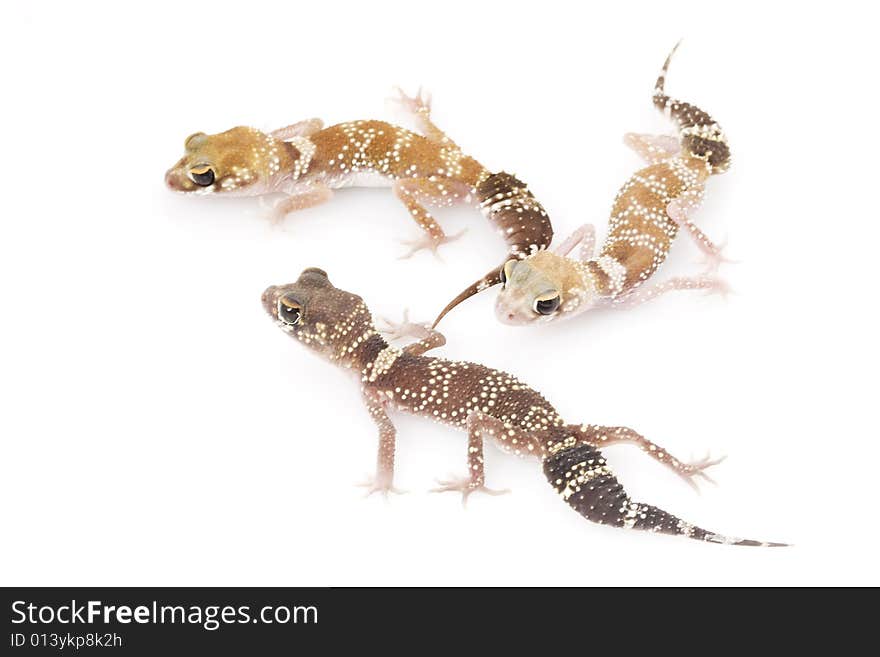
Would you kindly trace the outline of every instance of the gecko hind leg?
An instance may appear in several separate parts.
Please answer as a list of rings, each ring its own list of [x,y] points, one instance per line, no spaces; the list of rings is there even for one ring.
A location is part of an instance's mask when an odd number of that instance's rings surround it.
[[[580,243],[579,258],[583,261],[589,261],[593,256],[595,245],[595,237],[596,233],[594,225],[590,224],[584,224],[576,230],[561,244],[553,251],[561,256],[566,256]]]
[[[396,97],[391,100],[406,112],[415,121],[419,131],[428,139],[455,151],[460,151],[460,147],[431,120],[431,95],[420,87],[416,96],[409,96],[399,87],[395,87]]]
[[[271,137],[282,140],[287,140],[296,137],[308,137],[318,132],[323,129],[324,125],[323,121],[318,118],[313,118],[298,122],[294,124],[277,129],[270,133]]]
[[[656,135],[633,133],[625,133],[623,142],[649,164],[655,164],[672,158],[678,155],[681,149],[678,138],[666,135]]]
[[[711,483],[716,483],[703,471],[706,469],[723,461],[726,457],[710,459],[708,455],[704,458],[694,462],[686,462],[673,456],[663,448],[628,427],[618,426],[583,425],[570,427],[582,435],[584,440],[595,447],[600,449],[608,445],[619,443],[627,443],[635,445],[652,458],[671,469],[696,491],[699,492],[695,479],[699,477]]]
[[[386,411],[386,402],[372,390],[363,389],[363,399],[369,413],[379,431],[379,447],[377,457],[377,466],[375,475],[365,482],[357,485],[367,488],[366,497],[378,492],[387,499],[389,493],[400,494],[405,492],[393,486],[395,448],[396,446],[396,430]]]
[[[704,185],[698,185],[688,190],[682,195],[668,203],[666,211],[670,219],[689,234],[698,248],[704,254],[704,260],[710,272],[715,272],[723,262],[732,262],[723,255],[724,244],[717,245],[710,240],[705,234],[689,217],[701,206],[704,196]]]
[[[437,480],[440,485],[431,492],[461,492],[463,507],[471,494],[478,491],[495,496],[508,493],[509,490],[496,490],[485,487],[483,448],[483,438],[485,434],[496,439],[502,448],[518,454],[529,453],[540,453],[540,443],[526,433],[496,418],[478,411],[473,411],[467,416],[468,444],[468,476],[458,478],[452,477],[448,480]]]
[[[439,257],[437,250],[440,245],[454,241],[463,235],[466,229],[450,236],[446,235],[436,220],[424,206],[425,202],[438,207],[446,207],[465,202],[472,190],[466,184],[446,178],[416,178],[399,180],[393,184],[393,191],[425,233],[421,238],[401,242],[411,249],[400,258],[408,258],[420,250],[427,249]]]

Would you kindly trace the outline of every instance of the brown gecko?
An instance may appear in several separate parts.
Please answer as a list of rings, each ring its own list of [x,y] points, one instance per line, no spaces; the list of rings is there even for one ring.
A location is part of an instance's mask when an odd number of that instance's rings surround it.
[[[731,161],[726,138],[718,124],[705,112],[693,105],[670,98],[664,89],[668,67],[676,46],[667,58],[655,86],[653,102],[678,125],[679,137],[627,134],[624,141],[646,159],[650,165],[634,174],[620,190],[614,200],[607,236],[598,256],[593,256],[595,229],[590,225],[582,226],[554,250],[540,250],[523,258],[511,258],[503,267],[498,278],[484,281],[481,290],[496,282],[503,285],[496,302],[496,317],[504,323],[521,325],[572,317],[594,307],[631,308],[671,290],[698,289],[726,293],[727,285],[713,273],[723,260],[721,252],[691,220],[690,216],[702,201],[705,182],[712,175],[726,171]],[[709,271],[698,276],[680,277],[642,288],[664,261],[680,228],[685,229],[709,260]],[[456,305],[474,293],[475,289],[461,294],[443,309],[434,325]],[[578,258],[567,255],[580,244]]]
[[[599,450],[602,446],[620,442],[632,443],[688,480],[704,475],[703,470],[714,462],[687,464],[627,427],[568,424],[543,396],[510,374],[474,363],[423,356],[426,351],[446,344],[441,333],[425,327],[422,339],[402,348],[391,347],[375,327],[369,309],[359,296],[334,287],[323,270],[309,267],[293,284],[269,287],[262,295],[263,308],[283,331],[338,366],[351,370],[360,380],[364,402],[379,431],[377,470],[370,491],[392,492],[396,431],[388,412],[395,409],[468,431],[468,475],[458,480],[442,481],[438,491],[459,491],[465,501],[472,492],[500,493],[485,486],[482,439],[489,437],[508,452],[541,460],[546,478],[569,505],[587,519],[602,524],[684,536],[716,543],[756,546],[778,546],[782,544],[726,537],[697,527],[653,506],[633,501],[619,483]]]
[[[361,120],[325,127],[320,119],[310,119],[267,133],[248,127],[236,127],[218,134],[194,133],[184,141],[185,154],[164,176],[169,189],[186,194],[229,196],[261,196],[280,193],[287,195],[273,206],[271,214],[275,222],[284,219],[289,213],[325,202],[333,196],[333,190],[348,187],[390,187],[425,233],[421,239],[405,242],[411,248],[404,258],[421,249],[435,250],[460,235],[447,236],[424,204],[442,207],[476,200],[507,242],[510,258],[520,258],[549,246],[553,233],[547,214],[516,178],[503,172],[494,174],[467,154],[430,120],[430,99],[420,93],[412,99],[400,92],[399,103],[413,115],[421,134],[379,120]]]

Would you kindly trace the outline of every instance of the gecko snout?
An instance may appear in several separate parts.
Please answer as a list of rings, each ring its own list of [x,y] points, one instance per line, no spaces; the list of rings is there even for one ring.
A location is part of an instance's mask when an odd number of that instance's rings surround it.
[[[262,294],[261,299],[264,309],[270,314],[274,314],[277,301],[276,300],[276,296],[277,286],[272,285],[268,287]]]
[[[173,167],[166,171],[164,179],[166,187],[172,191],[177,192],[205,192],[213,189],[213,185],[195,184],[186,173],[186,167],[182,163],[178,163]],[[213,174],[213,170],[209,170],[211,183],[214,183]]]
[[[510,298],[503,292],[496,298],[495,311],[497,319],[503,323],[509,325],[521,325],[529,323],[533,320],[532,313],[529,311],[525,312],[522,310],[523,302],[516,298]]]
[[[168,188],[173,191],[183,191],[183,188],[180,183],[178,177],[177,171],[175,169],[171,169],[166,172],[165,177],[165,183]]]

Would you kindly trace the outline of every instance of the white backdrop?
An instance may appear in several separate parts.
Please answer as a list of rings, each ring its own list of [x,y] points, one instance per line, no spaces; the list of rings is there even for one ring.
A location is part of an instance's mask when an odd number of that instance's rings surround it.
[[[703,3],[586,4],[446,3],[431,8],[415,3],[154,3],[134,10],[119,3],[82,8],[63,3],[2,10],[2,293],[3,305],[0,583],[25,585],[658,584],[880,584],[876,559],[878,438],[875,259],[878,234],[876,19],[835,2],[833,15],[804,8],[712,11]],[[327,205],[292,215],[281,230],[268,226],[256,201],[183,198],[163,189],[163,172],[180,156],[186,135],[244,124],[269,129],[317,115],[330,122],[361,118],[397,118],[384,102],[394,84],[433,91],[436,122],[485,165],[518,173],[548,208],[560,237],[588,219],[604,231],[613,195],[641,163],[621,144],[622,133],[670,130],[649,101],[664,55],[685,36],[668,78],[668,91],[705,108],[727,129],[734,157],[731,172],[712,180],[697,222],[740,263],[722,269],[736,293],[727,300],[685,292],[626,313],[598,313],[548,327],[523,330],[495,323],[490,292],[461,307],[442,324],[450,344],[439,353],[508,369],[544,392],[568,420],[632,426],[677,454],[728,454],[701,496],[631,447],[608,449],[609,458],[632,495],[720,533],[796,543],[788,550],[737,549],[593,526],[571,511],[551,490],[538,466],[487,448],[487,484],[514,490],[500,499],[475,496],[464,512],[457,496],[428,494],[435,478],[465,471],[465,434],[398,415],[398,485],[411,491],[386,503],[354,487],[375,465],[376,436],[354,383],[277,330],[259,306],[266,285],[292,281],[306,265],[325,267],[335,285],[361,293],[377,314],[431,318],[451,296],[501,258],[505,248],[474,209],[436,211],[448,232],[469,228],[463,240],[442,248],[443,264],[426,252],[401,262],[399,241],[418,231],[389,190],[346,190]],[[697,251],[681,239],[659,276],[697,271]]]

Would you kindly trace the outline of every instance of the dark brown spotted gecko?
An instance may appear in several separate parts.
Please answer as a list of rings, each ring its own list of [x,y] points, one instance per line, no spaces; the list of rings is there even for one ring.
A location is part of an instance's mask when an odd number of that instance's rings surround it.
[[[390,187],[425,233],[422,238],[408,242],[410,255],[423,248],[435,251],[442,244],[459,236],[448,236],[423,204],[443,207],[475,200],[508,243],[508,258],[522,258],[549,245],[554,234],[546,213],[517,178],[503,172],[494,174],[465,153],[430,119],[430,100],[421,93],[412,99],[400,93],[399,103],[412,114],[423,135],[379,120],[362,120],[325,127],[320,119],[306,120],[267,134],[251,127],[236,127],[219,134],[194,133],[185,140],[185,154],[165,175],[167,187],[186,194],[234,196],[261,196],[281,193],[287,196],[275,204],[270,214],[278,222],[292,212],[322,203],[332,198],[333,190],[348,187]]]
[[[691,104],[670,98],[664,91],[665,79],[674,49],[667,58],[655,86],[653,102],[678,125],[679,137],[627,134],[624,141],[646,159],[650,165],[634,174],[620,190],[614,200],[607,236],[598,256],[593,256],[595,232],[591,225],[584,225],[554,250],[538,250],[528,256],[512,258],[503,266],[497,279],[485,280],[480,289],[500,281],[502,288],[496,302],[496,317],[504,323],[521,325],[572,317],[595,307],[630,308],[672,290],[697,289],[726,293],[727,285],[713,273],[723,260],[721,252],[690,219],[690,215],[702,202],[705,181],[712,175],[724,172],[730,165],[730,154],[725,135],[717,123],[705,112]],[[708,272],[696,276],[679,277],[647,287],[641,287],[663,263],[680,228],[685,228],[709,260]],[[434,325],[455,306],[470,295],[466,292],[455,299],[440,313]],[[573,258],[567,255],[580,244],[579,255]]]
[[[458,480],[441,482],[440,491],[459,491],[465,500],[473,492],[499,493],[484,486],[483,439],[488,436],[508,452],[539,459],[548,480],[572,508],[588,519],[601,524],[678,535],[716,543],[757,546],[783,545],[728,537],[696,527],[656,507],[631,500],[612,472],[598,448],[616,442],[631,442],[687,479],[700,476],[711,461],[688,465],[629,428],[567,424],[544,397],[510,374],[474,363],[423,356],[425,352],[446,343],[441,333],[425,328],[421,340],[402,348],[391,347],[375,328],[369,309],[360,297],[333,286],[322,269],[306,269],[295,283],[270,287],[261,296],[265,310],[282,330],[340,367],[351,369],[360,379],[364,402],[379,431],[378,466],[370,491],[392,492],[396,431],[387,411],[398,410],[430,419],[468,431],[468,475]]]

